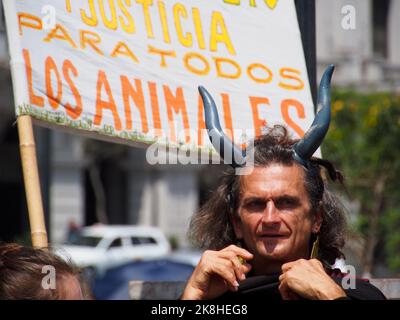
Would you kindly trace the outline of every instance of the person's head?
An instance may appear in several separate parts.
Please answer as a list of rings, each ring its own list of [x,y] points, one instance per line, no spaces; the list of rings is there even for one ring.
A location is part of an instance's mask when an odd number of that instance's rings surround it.
[[[219,250],[230,244],[236,244],[239,240],[255,257],[253,262],[267,270],[264,265],[269,265],[274,270],[282,264],[286,262],[309,257],[312,243],[319,234],[319,259],[328,264],[332,264],[335,259],[343,255],[341,251],[344,244],[344,235],[345,221],[343,209],[338,200],[328,189],[321,175],[321,165],[328,169],[328,173],[333,180],[341,179],[341,176],[328,161],[311,157],[306,166],[298,163],[293,157],[293,146],[297,141],[290,137],[286,128],[282,126],[275,126],[254,141],[254,168],[249,175],[235,175],[234,169],[227,170],[220,185],[209,200],[192,219],[190,230],[191,237],[199,245],[206,248]]]
[[[57,299],[74,300],[84,299],[80,282],[78,269],[65,261],[53,253],[45,249],[36,249],[12,243],[0,243],[0,299],[3,300],[53,300]],[[53,275],[55,279],[50,279]]]

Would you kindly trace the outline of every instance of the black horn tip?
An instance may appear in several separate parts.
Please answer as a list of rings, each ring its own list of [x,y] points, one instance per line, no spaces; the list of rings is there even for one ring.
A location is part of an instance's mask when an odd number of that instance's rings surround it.
[[[201,95],[205,94],[209,94],[209,93],[205,87],[201,85],[199,85],[198,88],[198,90]]]
[[[198,90],[203,101],[204,103],[205,101],[205,107],[208,103],[211,104],[213,103],[213,99],[211,95],[206,88],[202,86],[198,86]]]
[[[330,64],[326,69],[323,75],[321,80],[320,87],[329,87],[331,80],[335,67],[335,65],[334,64]]]
[[[318,111],[311,126],[300,141],[295,144],[294,149],[294,159],[304,166],[321,144],[329,128],[330,120],[330,83],[335,67],[332,63],[326,69],[321,79],[318,97]]]

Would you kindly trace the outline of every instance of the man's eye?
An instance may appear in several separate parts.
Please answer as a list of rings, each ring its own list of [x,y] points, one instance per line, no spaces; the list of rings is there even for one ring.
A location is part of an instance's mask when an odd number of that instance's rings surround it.
[[[251,212],[255,212],[264,211],[266,205],[264,201],[251,201],[245,205],[246,209]]]
[[[286,198],[282,199],[279,199],[275,204],[277,208],[282,209],[289,209],[294,208],[298,205],[298,201],[294,200],[296,199],[291,199]]]

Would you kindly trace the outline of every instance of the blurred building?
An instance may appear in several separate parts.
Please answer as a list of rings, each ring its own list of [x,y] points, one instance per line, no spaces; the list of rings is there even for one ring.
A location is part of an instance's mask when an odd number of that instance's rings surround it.
[[[219,168],[195,166],[149,166],[145,159],[145,150],[86,139],[77,136],[35,127],[38,156],[47,223],[53,244],[64,240],[69,224],[89,225],[100,221],[115,224],[144,224],[158,226],[170,237],[174,237],[182,246],[187,245],[185,237],[190,216],[195,212],[209,185],[216,181],[211,169],[219,173]],[[357,89],[400,90],[400,42],[396,40],[396,31],[400,29],[400,0],[316,0],[318,79],[328,63],[336,63],[335,85],[352,86]],[[28,230],[27,216],[18,147],[18,139],[14,114],[8,52],[2,8],[0,3],[0,192],[2,203],[2,222],[0,226],[0,239],[11,239],[23,236]],[[355,21],[348,20],[353,11]]]
[[[316,31],[318,80],[327,64],[334,63],[337,67],[334,77],[335,85],[350,87],[359,90],[371,90],[400,91],[400,43],[398,34],[400,27],[400,1],[392,0],[337,0],[333,1],[323,0],[316,0]]]

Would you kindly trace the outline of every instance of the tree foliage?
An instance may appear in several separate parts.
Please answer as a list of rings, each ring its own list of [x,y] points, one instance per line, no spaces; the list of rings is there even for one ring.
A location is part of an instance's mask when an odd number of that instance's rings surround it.
[[[332,94],[332,123],[322,150],[325,157],[335,163],[345,175],[350,197],[360,203],[360,213],[357,230],[364,239],[363,265],[364,271],[371,272],[377,252],[384,252],[386,262],[393,271],[400,271],[400,97],[392,94],[384,93],[365,94],[349,91],[337,91]]]

